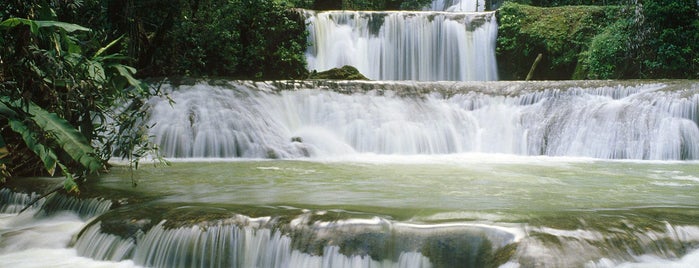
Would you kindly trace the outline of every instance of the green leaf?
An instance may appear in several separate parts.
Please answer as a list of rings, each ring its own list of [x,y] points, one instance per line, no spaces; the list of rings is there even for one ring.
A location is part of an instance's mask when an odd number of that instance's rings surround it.
[[[110,60],[126,60],[130,59],[126,56],[118,54],[111,54],[103,56],[92,58],[95,60],[102,61],[102,62]]]
[[[7,119],[16,119],[18,116],[16,112],[11,108],[8,106],[7,102],[8,102],[10,98],[8,97],[0,97],[0,116]]]
[[[56,166],[58,159],[54,151],[40,143],[38,141],[35,136],[35,135],[39,134],[33,131],[25,124],[21,121],[15,120],[10,120],[9,125],[12,130],[20,135],[24,141],[27,147],[39,157],[44,164],[44,166],[49,174],[52,175],[55,173]]]
[[[65,44],[67,46],[68,52],[72,54],[81,55],[82,51],[82,48],[78,45],[78,41],[75,37],[71,36],[64,32],[61,32],[61,39]]]
[[[50,132],[54,134],[57,141],[63,150],[89,170],[93,172],[102,167],[101,160],[91,156],[92,147],[86,144],[86,139],[66,121],[58,117],[56,114],[47,112],[33,103],[29,103],[29,110],[31,117],[24,119],[31,119],[41,128],[43,132]],[[19,119],[24,117],[11,108],[21,107],[18,101],[12,102],[6,95],[0,98],[0,116],[6,118],[11,129],[20,135],[28,148],[34,152],[42,161],[47,171],[51,175],[53,176],[58,166],[65,177],[63,184],[66,191],[79,193],[79,189],[73,176],[65,165],[60,162],[56,154],[51,148],[44,145],[37,140],[36,136],[45,134],[32,129],[26,125],[24,121]],[[6,156],[7,152],[4,141],[0,135],[0,159]],[[75,157],[77,149],[82,150],[84,155],[77,159]],[[2,176],[8,175],[4,169],[4,165],[0,164],[0,171]],[[88,160],[93,162],[86,163]],[[75,144],[81,143],[81,139],[83,144]]]
[[[34,21],[38,27],[42,28],[43,27],[56,27],[65,30],[66,32],[83,31],[91,31],[91,29],[75,24],[57,21]]]
[[[65,177],[63,184],[64,189],[69,193],[73,192],[78,193],[80,192],[77,184],[73,176],[69,171],[67,167],[60,163],[58,163],[58,165],[61,169],[62,172]]]
[[[88,61],[87,64],[87,69],[90,79],[92,79],[100,83],[106,83],[106,77],[104,69],[101,63],[96,61]]]
[[[94,150],[85,137],[67,121],[54,113],[50,113],[33,103],[29,103],[29,112],[32,116],[31,119],[44,131],[53,134],[59,146],[73,159],[84,167],[91,173],[97,172],[102,166],[102,161],[95,154]]]
[[[8,28],[12,28],[18,26],[16,25],[26,24],[30,20],[18,18],[9,18],[11,19],[6,19],[6,20],[0,23],[0,27]]]
[[[94,60],[107,50],[119,42],[124,36],[125,35],[123,35],[118,38],[114,40],[104,47],[100,48],[95,54],[93,57]]]
[[[69,155],[74,160],[79,163],[91,173],[96,172],[103,167],[101,159],[95,156],[94,150],[85,137],[67,121],[54,113],[50,113],[32,102],[28,103],[28,113],[30,117],[24,119],[31,119],[44,133],[38,134],[51,134],[56,141],[59,147]],[[34,138],[37,134],[30,130],[23,122],[23,117],[17,114],[11,107],[22,107],[18,101],[11,101],[9,97],[4,96],[0,96],[0,115],[9,119],[11,128],[22,136],[27,146],[39,156],[45,164],[50,173],[55,172],[55,165],[50,158],[58,160],[55,153],[47,147],[41,144]]]
[[[136,69],[132,67],[120,64],[111,65],[117,70],[121,76],[127,80],[129,84],[143,91],[143,87],[140,80],[137,79],[132,76],[136,71]]]
[[[59,34],[55,33],[54,33],[50,36],[52,36],[51,40],[53,44],[55,50],[58,56],[60,57],[62,54],[61,46],[60,41],[61,39]]]
[[[41,134],[32,131],[21,119],[20,115],[8,105],[9,101],[9,97],[2,97],[0,100],[0,115],[8,120],[8,124],[12,130],[20,135],[28,148],[38,156],[43,163],[47,171],[50,175],[54,174],[58,159],[55,153],[50,149],[37,141],[36,136]],[[15,102],[15,105],[11,105],[14,107],[20,107],[19,102]],[[4,140],[3,142],[3,149],[4,147]]]
[[[0,23],[0,27],[8,28],[12,28],[21,25],[25,25],[30,26],[31,32],[34,34],[38,34],[38,28],[53,27],[59,28],[65,31],[70,33],[76,31],[91,31],[91,29],[75,24],[57,21],[50,21],[32,20],[20,18],[10,18]]]
[[[11,28],[15,27],[19,25],[26,25],[30,27],[30,31],[34,34],[38,34],[39,25],[34,21],[33,20],[18,18],[10,18],[0,23],[0,27],[7,28]]]

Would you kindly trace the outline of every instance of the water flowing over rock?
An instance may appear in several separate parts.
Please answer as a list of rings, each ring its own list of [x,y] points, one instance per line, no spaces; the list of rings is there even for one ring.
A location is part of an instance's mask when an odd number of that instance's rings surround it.
[[[694,82],[666,81],[660,83],[595,81],[576,84],[572,82],[485,82],[481,83],[409,82],[348,82],[313,81],[299,82],[288,81],[266,83],[226,82],[215,85],[198,83],[171,88],[170,97],[176,102],[171,106],[166,99],[152,99],[149,104],[153,109],[149,121],[156,124],[151,133],[165,156],[180,158],[203,157],[285,158],[337,156],[360,153],[413,155],[417,154],[494,153],[525,155],[576,156],[609,159],[644,159],[667,160],[699,159],[699,86]],[[293,142],[297,137],[304,142]]]
[[[129,229],[128,224],[140,228],[127,237],[105,230],[99,218],[80,233],[75,246],[80,255],[100,260],[119,261],[131,259],[137,264],[149,267],[329,267],[477,267],[507,265],[574,267],[593,264],[597,267],[615,267],[615,262],[606,257],[633,259],[635,254],[653,254],[667,258],[677,258],[684,254],[684,248],[694,246],[699,240],[699,227],[688,225],[673,225],[663,221],[643,218],[654,209],[637,209],[633,211],[610,211],[607,218],[597,219],[591,218],[586,222],[569,222],[568,217],[559,215],[546,219],[548,223],[559,226],[502,227],[473,223],[417,224],[393,221],[385,218],[336,218],[330,222],[322,219],[326,211],[295,211],[296,215],[252,217],[239,214],[193,221],[174,217],[145,228],[135,220],[121,222],[122,228]],[[181,207],[173,210],[180,212],[195,211],[198,207]],[[641,225],[642,229],[629,225],[628,221]],[[696,253],[692,254],[684,263],[689,263]],[[129,219],[128,213],[118,217]],[[579,227],[571,230],[571,225]]]
[[[0,213],[19,213],[25,206],[29,205],[32,201],[41,195],[34,193],[28,194],[26,193],[14,192],[7,188],[2,188],[4,189],[0,189]],[[37,203],[32,206],[37,207],[43,205],[43,200],[41,203]]]
[[[164,220],[151,228],[138,231],[136,235],[123,237],[102,230],[100,222],[94,223],[82,232],[75,246],[81,255],[101,260],[119,261],[125,259],[132,259],[138,264],[150,267],[412,267],[441,267],[458,265],[468,267],[479,267],[491,261],[495,252],[518,239],[519,234],[510,230],[468,224],[418,225],[395,222],[380,218],[327,221],[309,221],[313,215],[305,211],[287,223],[278,223],[279,219],[275,217],[253,218],[241,215],[212,220],[200,221],[184,225],[176,219]]]
[[[84,198],[82,199],[58,193],[53,193],[43,198],[39,199],[40,195],[36,193],[30,194],[10,191],[7,187],[0,189],[0,213],[18,213],[28,205],[32,204],[31,208],[37,209],[31,212],[38,217],[48,216],[66,211],[74,212],[82,218],[89,218],[103,213],[110,209],[112,202],[101,198]]]
[[[495,13],[407,12],[326,11],[322,12],[304,11],[308,26],[310,46],[307,51],[308,70],[323,71],[348,65],[354,66],[371,80],[465,81],[482,81],[497,80],[497,66],[495,56],[495,43],[497,35],[497,24]]]
[[[429,10],[436,11],[462,12],[482,12],[485,10],[486,6],[485,0],[435,0],[429,5]]]

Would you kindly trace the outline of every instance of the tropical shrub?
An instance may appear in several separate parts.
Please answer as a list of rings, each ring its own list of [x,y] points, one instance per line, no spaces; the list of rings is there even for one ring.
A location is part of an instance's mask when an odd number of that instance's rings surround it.
[[[587,78],[598,79],[619,79],[629,77],[633,64],[628,47],[631,39],[630,32],[630,25],[628,25],[628,20],[621,20],[609,26],[601,33],[592,39],[589,50],[585,52],[582,59],[586,69],[587,74]]]
[[[633,40],[640,43],[638,54],[639,58],[636,60],[641,68],[637,74],[642,78],[699,78],[699,60],[697,60],[697,51],[699,51],[699,3],[695,0],[646,0],[640,8],[642,18],[637,18],[638,28],[642,33],[635,32],[639,35],[645,35],[644,40]]]
[[[137,128],[136,117],[126,119],[118,115],[142,113],[141,104],[121,109],[117,115],[114,107],[130,100],[139,100],[153,95],[149,87],[133,77],[135,69],[120,63],[125,58],[117,53],[108,53],[118,41],[117,39],[102,48],[91,34],[91,30],[80,25],[57,21],[54,11],[47,6],[35,5],[33,9],[43,11],[34,13],[38,19],[26,18],[10,18],[0,22],[0,40],[3,44],[0,53],[0,135],[3,139],[4,149],[0,149],[4,178],[11,174],[16,176],[54,174],[57,170],[65,176],[65,189],[71,191],[78,191],[74,174],[81,178],[104,169],[106,162],[115,151],[113,145],[131,145],[122,149],[120,156],[136,161],[143,149],[153,149]],[[108,135],[117,131],[127,135]]]
[[[637,3],[625,7],[620,14],[620,19],[593,39],[590,50],[585,60],[589,73],[588,77],[605,79],[610,78],[624,79],[629,78],[699,78],[699,60],[696,56],[699,49],[699,10],[695,1],[689,0],[677,1],[649,0],[642,3]]]

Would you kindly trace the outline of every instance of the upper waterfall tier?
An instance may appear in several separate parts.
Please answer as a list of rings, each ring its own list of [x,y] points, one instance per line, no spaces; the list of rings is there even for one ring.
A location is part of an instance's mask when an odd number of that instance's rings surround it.
[[[658,83],[608,81],[556,82],[367,82],[292,81],[285,83],[226,82],[215,85],[202,83],[174,88],[170,94],[174,104],[165,99],[154,99],[149,102],[153,107],[149,124],[156,124],[151,133],[166,157],[236,157],[259,158],[330,157],[361,153],[414,155],[418,154],[485,153],[588,157],[608,159],[649,159],[666,160],[699,159],[699,85],[693,82],[665,81]]]
[[[435,0],[429,5],[429,10],[436,11],[462,12],[481,12],[485,11],[485,7],[486,5],[485,0]]]
[[[412,12],[370,12],[348,11],[328,11],[322,12],[304,11],[308,27],[310,45],[307,50],[306,55],[309,70],[323,71],[351,64],[367,77],[373,80],[458,81],[489,81],[498,79],[495,55],[495,47],[498,26],[494,13]]]

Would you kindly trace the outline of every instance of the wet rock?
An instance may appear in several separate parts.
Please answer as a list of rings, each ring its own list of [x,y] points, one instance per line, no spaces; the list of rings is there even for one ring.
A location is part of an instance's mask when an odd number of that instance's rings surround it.
[[[269,159],[279,159],[279,156],[276,151],[272,149],[268,149],[266,153],[266,157]]]
[[[354,67],[352,66],[346,65],[340,68],[334,68],[326,71],[320,72],[315,72],[311,73],[309,79],[319,79],[342,80],[369,80]]]

